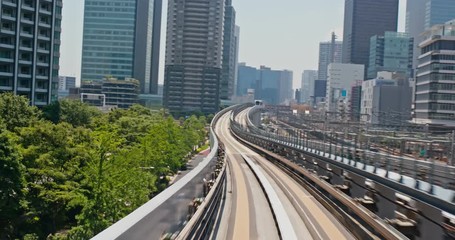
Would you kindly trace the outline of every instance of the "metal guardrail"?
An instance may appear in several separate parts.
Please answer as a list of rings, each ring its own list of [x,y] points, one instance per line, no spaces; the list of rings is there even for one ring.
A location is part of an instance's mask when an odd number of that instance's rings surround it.
[[[378,239],[371,231],[375,232],[378,231],[388,239],[406,239],[403,235],[391,227],[381,220],[376,218],[372,218],[370,213],[345,196],[343,196],[326,182],[320,180],[308,173],[303,173],[303,170],[297,165],[287,160],[281,160],[282,157],[276,157],[279,156],[260,148],[248,140],[248,136],[253,134],[248,132],[240,124],[232,120],[231,121],[231,129],[237,139],[267,158],[268,159],[287,173],[298,182],[306,189],[326,208],[342,223],[359,239]],[[349,209],[351,209],[349,214],[332,202],[333,196],[340,202]],[[369,230],[364,226],[365,222],[360,223],[358,219],[367,219],[369,223],[377,227]],[[321,191],[329,192],[330,197],[327,196],[321,193]],[[247,124],[251,124],[251,121],[247,120]],[[355,210],[354,208],[359,208],[359,210]],[[351,216],[353,213],[356,217]]]
[[[178,219],[182,221],[186,219],[188,213],[187,208],[176,207],[183,205],[187,206],[197,195],[202,195],[202,179],[211,175],[211,169],[217,154],[219,145],[217,137],[214,131],[214,127],[216,123],[222,115],[238,107],[239,106],[232,106],[221,111],[215,115],[210,125],[210,134],[209,132],[211,150],[208,156],[197,166],[187,174],[146,203],[128,215],[95,236],[91,239],[97,240],[114,239],[141,239],[160,238],[161,234],[167,231],[176,231],[181,230],[181,224]]]
[[[363,168],[362,165],[350,160],[346,164],[344,157],[338,157],[333,158],[333,154],[326,153],[326,146],[320,147],[316,146],[316,144],[306,143],[301,139],[294,140],[292,137],[286,136],[282,136],[275,134],[266,132],[255,127],[251,127],[247,129],[241,129],[246,133],[252,136],[293,150],[299,152],[303,152],[316,158],[320,159],[329,164],[339,167],[348,171],[372,180],[397,191],[405,194],[413,198],[431,205],[451,214],[455,214],[455,196],[451,190],[444,190],[437,186],[422,190],[419,187],[430,184],[422,181],[416,181],[421,183],[416,186],[411,186],[405,181],[401,182],[393,177],[389,169],[381,169],[375,164],[373,171],[367,171],[372,168]],[[438,189],[438,193],[442,191],[447,192],[448,196],[440,196],[434,195],[434,189]],[[388,171],[384,176],[380,175],[378,169]],[[405,179],[410,179],[409,177],[401,175]],[[376,163],[373,159],[370,163]],[[340,162],[340,158],[344,159]]]

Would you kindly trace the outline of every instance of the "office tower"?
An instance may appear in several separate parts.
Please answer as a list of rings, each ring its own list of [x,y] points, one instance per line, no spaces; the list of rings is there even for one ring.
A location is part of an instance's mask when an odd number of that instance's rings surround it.
[[[259,78],[256,85],[255,92],[255,99],[259,99],[269,104],[273,105],[286,104],[293,99],[292,85],[293,79],[293,72],[288,70],[273,70],[270,68],[265,66],[261,66],[259,70]]]
[[[354,64],[330,63],[328,69],[328,76],[326,92],[326,110],[330,112],[335,112],[340,115],[344,120],[348,115],[342,115],[348,113],[349,102],[351,87],[354,83],[364,80],[364,65]]]
[[[159,79],[159,64],[160,60],[161,36],[162,12],[162,8],[163,0],[153,0],[154,4],[153,9],[153,18],[152,41],[152,46],[151,55],[152,59],[151,62],[152,66],[150,76],[151,74],[150,81],[150,91],[143,91],[143,93],[159,94],[159,87],[158,83]],[[144,90],[148,90],[145,87]]]
[[[367,67],[369,60],[370,38],[375,35],[380,35],[387,31],[397,31],[398,9],[399,0],[345,0],[344,26],[343,43],[343,55],[342,53],[343,63],[361,64]]]
[[[120,79],[131,78],[139,79],[140,83],[141,93],[149,94],[157,92],[159,54],[159,49],[162,0],[85,0],[81,79],[83,81],[99,81],[105,77],[112,77]]]
[[[63,76],[59,76],[58,89],[58,99],[64,98],[69,96],[69,90],[76,87],[76,79],[75,77]]]
[[[1,13],[0,24],[1,28],[0,37],[0,93],[5,92],[12,92],[17,95],[26,96],[30,101],[31,105],[41,106],[46,105],[53,101],[57,100],[60,39],[62,12],[62,0],[26,0],[20,1],[0,0],[0,9]]]
[[[168,9],[166,51],[166,60],[164,86],[164,105],[173,113],[179,115],[191,112],[213,113],[219,111],[220,95],[220,86],[223,40],[224,4],[224,0],[189,0],[183,1],[169,0]]]
[[[282,70],[280,76],[280,85],[279,90],[280,88],[279,96],[280,96],[279,100],[279,104],[287,104],[294,99],[294,95],[292,90],[293,88],[293,72],[288,70]]]
[[[417,59],[420,54],[418,46],[424,39],[421,34],[426,30],[435,25],[439,24],[443,24],[448,21],[455,18],[455,1],[451,0],[408,0],[406,8],[406,31],[410,36],[414,38],[414,46],[413,69],[417,69]]]
[[[321,80],[327,80],[327,68],[330,63],[341,63],[342,61],[342,47],[343,43],[340,41],[336,41],[336,37],[335,33],[332,33],[332,37],[331,41],[325,42],[320,42],[319,47],[319,54],[318,75],[318,79]]]
[[[75,77],[65,76],[60,76],[59,79],[59,85],[58,89],[61,90],[69,90],[71,88],[75,88],[76,86],[76,79]]]
[[[376,78],[362,82],[362,88],[361,115],[362,121],[375,124],[394,125],[398,126],[402,124],[406,121],[410,120],[411,116],[412,93],[412,89],[409,85],[409,81],[405,75],[396,74],[389,72],[380,72]]]
[[[455,78],[454,68],[455,64],[455,19],[445,24],[434,26],[424,33],[425,40],[420,44],[421,54],[418,59],[418,66],[416,78],[415,99],[415,122],[423,124],[438,124],[451,126],[455,126],[455,90],[455,86],[454,82]]]
[[[253,67],[245,65],[247,64],[245,63],[239,63],[238,66],[238,71],[237,92],[237,96],[244,96],[248,94],[248,89],[256,89],[256,84],[259,79],[259,70]]]
[[[240,27],[236,25],[235,28],[234,39],[235,37],[235,58],[234,62],[235,66],[234,79],[234,90],[233,95],[238,96],[237,93],[237,89],[238,89],[237,85],[238,81],[238,72],[239,62],[238,60],[239,56],[239,52],[240,44],[239,46],[240,40]]]
[[[235,79],[236,42],[235,33],[235,10],[233,6],[231,0],[226,0],[225,5],[224,22],[223,45],[222,72],[220,86],[220,99],[225,100],[229,100],[233,96]]]
[[[314,70],[304,70],[302,75],[301,84],[301,97],[300,102],[305,103],[311,102],[312,99],[311,99],[314,95],[314,91],[315,81],[317,80],[318,76],[318,71]]]
[[[350,116],[350,120],[355,121],[359,121],[360,119],[362,90],[362,82],[364,81],[357,81],[351,85],[351,92],[349,102]]]
[[[115,78],[105,78],[100,81],[83,81],[81,84],[81,88],[80,92],[82,101],[87,103],[91,105],[102,107],[116,107],[125,109],[130,107],[134,104],[138,104],[139,88],[139,81],[131,78],[127,78],[123,80],[119,80]]]
[[[326,94],[326,92],[327,80],[317,80],[315,81],[314,92],[313,105],[325,100]]]
[[[370,38],[370,58],[368,68],[368,79],[372,79],[376,77],[378,72],[384,71],[393,72],[400,72],[405,74],[409,79],[412,75],[413,44],[413,39],[405,33],[390,32],[386,32],[382,35],[376,35]]]

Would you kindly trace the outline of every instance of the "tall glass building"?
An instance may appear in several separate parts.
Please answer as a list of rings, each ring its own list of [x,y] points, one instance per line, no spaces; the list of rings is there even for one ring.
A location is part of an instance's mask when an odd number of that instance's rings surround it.
[[[433,26],[438,24],[442,24],[450,20],[455,18],[455,1],[451,0],[408,0],[406,8],[406,31],[410,36],[414,38],[414,48],[413,69],[417,69],[417,58],[420,54],[420,50],[418,47],[419,43],[425,40],[421,34]]]
[[[411,77],[412,73],[413,45],[413,38],[409,37],[407,33],[388,32],[383,35],[376,35],[370,38],[370,56],[368,68],[368,79],[376,78],[378,72],[384,71],[393,72],[398,72],[406,74],[407,77]]]
[[[52,101],[57,100],[58,92],[58,71],[59,67],[62,2],[61,0],[24,0],[20,1],[4,0],[0,0],[0,10],[1,14],[0,23],[0,93],[5,92],[12,92],[15,94],[25,96],[30,100],[31,105],[41,106],[49,104]]]
[[[141,84],[141,93],[155,93],[157,92],[160,31],[161,11],[162,0],[85,0],[84,21],[81,81],[98,81],[108,76],[120,79],[130,78],[134,78],[139,80]]]
[[[362,64],[367,66],[369,61],[369,49],[370,38],[375,35],[383,34],[387,31],[397,31],[398,13],[399,0],[345,0],[344,26],[342,63]]]

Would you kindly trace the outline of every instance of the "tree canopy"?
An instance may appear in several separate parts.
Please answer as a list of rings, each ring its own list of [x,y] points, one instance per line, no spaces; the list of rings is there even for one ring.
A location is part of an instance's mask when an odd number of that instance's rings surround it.
[[[42,110],[29,106],[27,98],[6,94],[0,94],[0,239],[88,239],[123,217],[147,201],[167,186],[165,175],[175,173],[185,165],[188,155],[205,142],[207,134],[205,117],[191,117],[177,121],[160,112],[154,112],[137,104],[128,109],[117,109],[105,114],[92,107],[76,101],[66,100],[54,103]]]

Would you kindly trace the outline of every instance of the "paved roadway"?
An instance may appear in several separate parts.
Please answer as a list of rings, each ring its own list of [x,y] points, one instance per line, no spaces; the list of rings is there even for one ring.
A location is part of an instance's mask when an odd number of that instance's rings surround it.
[[[216,131],[220,141],[224,143],[226,148],[229,167],[229,177],[232,184],[228,187],[232,191],[232,195],[227,197],[223,216],[216,239],[279,239],[276,225],[269,206],[262,190],[253,174],[245,162],[244,158],[248,158],[265,176],[275,192],[292,226],[287,226],[289,231],[293,231],[295,236],[299,239],[355,239],[352,235],[318,202],[302,187],[293,179],[274,165],[234,139],[229,130],[229,120],[230,112],[221,118],[216,127]],[[245,126],[247,109],[238,114],[236,120]]]

